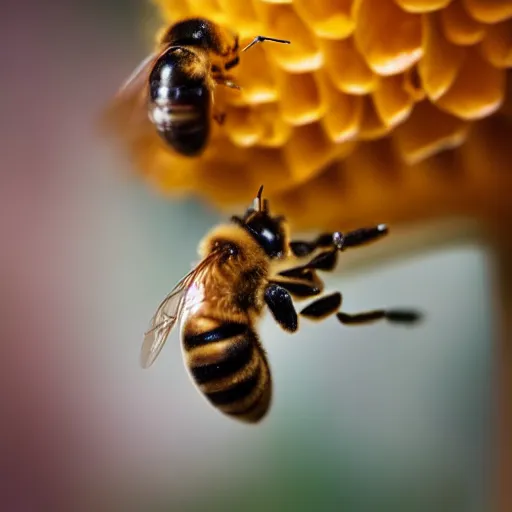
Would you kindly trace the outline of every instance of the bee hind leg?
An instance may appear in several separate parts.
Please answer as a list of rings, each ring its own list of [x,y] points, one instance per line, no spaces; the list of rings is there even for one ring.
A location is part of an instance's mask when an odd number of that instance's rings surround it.
[[[340,322],[345,325],[360,325],[383,319],[384,319],[391,323],[402,324],[413,324],[421,320],[422,316],[418,311],[412,310],[404,310],[392,309],[388,310],[380,309],[354,314],[350,314],[342,312],[338,312],[336,315]]]
[[[337,292],[320,298],[310,304],[300,311],[300,315],[312,320],[322,320],[335,313],[337,318],[343,325],[361,325],[384,319],[392,323],[413,324],[420,320],[422,315],[418,312],[414,310],[388,309],[380,309],[352,314],[350,314],[339,311],[342,301],[341,293]]]

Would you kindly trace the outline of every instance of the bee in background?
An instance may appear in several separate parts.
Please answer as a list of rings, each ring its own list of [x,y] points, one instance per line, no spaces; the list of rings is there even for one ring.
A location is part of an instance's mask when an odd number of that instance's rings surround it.
[[[240,90],[229,71],[239,64],[239,35],[211,21],[201,18],[190,18],[172,25],[163,33],[156,51],[145,59],[122,86],[107,113],[107,117],[118,118],[120,126],[127,122],[142,126],[149,120],[166,144],[182,155],[191,157],[199,155],[205,148],[209,138],[211,118],[222,125],[225,114],[213,108],[213,92],[217,84]],[[268,41],[289,44],[289,41],[257,35],[251,43],[240,51],[246,51],[257,43]],[[126,110],[132,110],[126,118]]]
[[[232,217],[231,222],[215,228],[206,235],[199,247],[200,263],[180,281],[159,306],[144,337],[141,352],[141,364],[145,369],[152,365],[177,322],[181,320],[181,336],[183,356],[191,378],[205,398],[221,412],[235,419],[249,423],[256,423],[264,417],[270,406],[272,393],[271,371],[257,332],[257,322],[268,308],[276,321],[284,330],[293,333],[299,328],[299,316],[313,320],[320,320],[334,314],[343,325],[358,325],[382,319],[395,323],[412,324],[421,316],[414,310],[379,309],[352,314],[340,311],[343,296],[338,292],[321,296],[297,313],[293,302],[322,295],[324,285],[317,271],[329,271],[335,268],[339,253],[347,249],[363,245],[387,234],[386,226],[382,225],[356,230],[345,234],[338,232],[323,234],[313,241],[290,241],[284,217],[270,215],[268,200],[262,200],[262,186],[252,206],[243,217]],[[276,266],[292,260],[294,256],[304,263],[279,271],[273,270]]]

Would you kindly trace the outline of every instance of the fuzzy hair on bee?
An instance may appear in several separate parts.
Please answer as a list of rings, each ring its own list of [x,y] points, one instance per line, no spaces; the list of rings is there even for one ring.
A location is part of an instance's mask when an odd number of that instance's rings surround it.
[[[290,41],[257,35],[245,48],[240,49],[238,33],[204,18],[189,18],[177,22],[163,30],[159,37],[156,49],[136,69],[120,89],[103,116],[103,123],[107,131],[119,135],[127,141],[144,139],[155,130],[166,147],[184,156],[193,157],[200,155],[206,148],[210,134],[210,124],[212,119],[221,125],[224,121],[225,113],[214,103],[214,90],[219,85],[234,89],[240,89],[230,72],[239,64],[240,54],[256,44],[266,41],[289,44]]]
[[[268,309],[281,328],[292,334],[299,329],[299,318],[318,321],[334,315],[343,326],[360,325],[384,319],[391,323],[412,324],[421,318],[417,311],[406,309],[377,309],[356,313],[348,313],[341,310],[342,296],[339,292],[323,295],[324,284],[318,273],[334,270],[340,253],[348,249],[361,246],[381,238],[388,233],[387,227],[381,224],[348,232],[325,233],[310,241],[292,240],[284,217],[270,215],[268,200],[262,199],[263,186],[243,217],[233,216],[230,222],[213,228],[199,244],[200,263],[180,281],[159,306],[144,337],[141,353],[141,363],[144,369],[152,365],[177,322],[181,320],[181,342],[184,361],[193,383],[210,404],[229,417],[247,423],[258,423],[269,411],[272,395],[272,378],[267,356],[259,338],[257,327],[258,322]],[[295,303],[308,299],[313,300],[297,314]]]

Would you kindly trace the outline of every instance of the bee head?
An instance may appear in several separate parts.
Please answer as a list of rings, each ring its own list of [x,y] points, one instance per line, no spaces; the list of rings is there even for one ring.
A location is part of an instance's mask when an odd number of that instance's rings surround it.
[[[261,186],[255,198],[251,207],[247,209],[243,218],[233,217],[233,220],[242,226],[259,244],[270,258],[280,258],[286,255],[287,251],[288,242],[284,224],[284,217],[280,216],[272,216],[269,211],[268,199],[262,199],[263,186]]]

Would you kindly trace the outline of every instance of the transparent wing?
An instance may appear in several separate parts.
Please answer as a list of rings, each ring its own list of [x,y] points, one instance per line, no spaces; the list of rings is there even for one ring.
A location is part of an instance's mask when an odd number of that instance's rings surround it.
[[[119,90],[117,94],[120,95],[130,94],[134,90],[138,92],[145,84],[145,82],[148,78],[153,64],[162,52],[156,52],[149,55],[143,60],[126,80]]]
[[[143,368],[148,368],[153,364],[161,351],[168,337],[178,321],[181,317],[187,294],[190,289],[194,284],[199,282],[211,263],[215,255],[212,254],[201,262],[177,284],[167,297],[161,303],[151,320],[149,330],[145,333],[140,355],[140,363]]]
[[[183,287],[172,293],[162,302],[152,320],[150,329],[145,333],[140,356],[140,363],[143,368],[147,368],[152,365],[162,349],[170,333],[174,327],[180,315],[180,310],[184,302],[186,296],[187,288]]]
[[[102,110],[98,123],[98,128],[101,134],[118,136],[131,142],[133,138],[140,137],[147,133],[151,133],[154,129],[148,117],[147,103],[148,99],[149,76],[153,65],[162,52],[154,52],[143,60],[121,86],[115,95]]]

